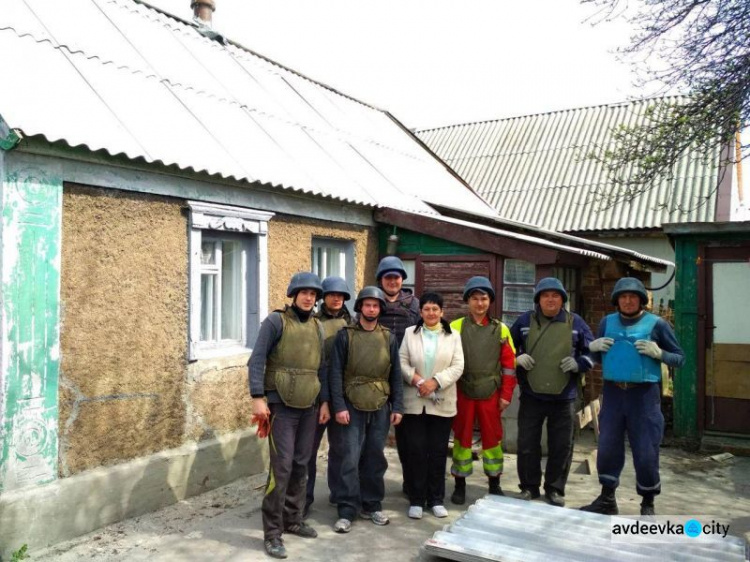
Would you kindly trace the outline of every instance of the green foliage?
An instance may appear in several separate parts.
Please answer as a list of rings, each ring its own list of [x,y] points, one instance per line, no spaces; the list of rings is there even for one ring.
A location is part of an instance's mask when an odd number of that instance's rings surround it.
[[[722,165],[747,157],[750,153],[750,145],[740,143],[737,132],[750,123],[750,0],[580,0],[597,8],[595,19],[600,24],[620,16],[628,19],[637,31],[630,45],[620,51],[627,56],[640,57],[635,66],[640,72],[641,85],[657,83],[666,90],[684,92],[684,97],[659,98],[652,100],[638,126],[621,126],[613,130],[612,142],[607,146],[600,146],[588,156],[602,164],[614,189],[608,196],[612,204],[619,200],[628,200],[673,177],[676,165],[685,151],[691,151],[698,158],[716,161],[723,148]]]
[[[11,556],[10,562],[19,562],[28,559],[29,555],[27,554],[28,546],[26,543],[17,550],[12,553]]]

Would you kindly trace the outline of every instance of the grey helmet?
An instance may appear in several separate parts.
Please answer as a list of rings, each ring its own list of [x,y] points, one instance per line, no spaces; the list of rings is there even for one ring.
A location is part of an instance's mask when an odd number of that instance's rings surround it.
[[[322,293],[323,297],[331,293],[340,293],[344,295],[344,299],[348,301],[351,297],[351,293],[347,281],[341,277],[335,276],[328,276],[322,282]]]
[[[381,314],[385,311],[386,303],[385,296],[380,288],[373,286],[365,286],[358,294],[354,306],[354,311],[359,313],[361,310],[361,305],[363,300],[369,298],[379,300],[381,308]]]
[[[613,290],[611,298],[611,301],[614,306],[618,306],[618,299],[621,294],[627,292],[631,292],[638,295],[642,306],[645,306],[648,302],[648,296],[644,284],[638,279],[630,277],[626,277],[617,281]]]
[[[400,274],[403,280],[407,280],[407,274],[403,263],[400,258],[393,256],[386,256],[379,262],[376,273],[376,278],[379,283],[383,275],[389,272],[396,272]]]
[[[323,289],[319,277],[315,273],[309,272],[300,272],[293,275],[287,289],[287,297],[295,297],[298,291],[305,289],[311,289],[316,291],[317,299],[322,298]]]
[[[542,292],[551,290],[560,293],[563,299],[563,303],[568,302],[568,295],[562,283],[559,279],[552,277],[547,277],[540,280],[536,286],[533,299],[534,303],[539,304],[540,296]]]
[[[490,301],[494,303],[495,297],[495,291],[489,279],[482,276],[474,276],[469,279],[464,287],[463,300],[467,302],[471,293],[476,290],[479,290],[486,293],[490,296]]]

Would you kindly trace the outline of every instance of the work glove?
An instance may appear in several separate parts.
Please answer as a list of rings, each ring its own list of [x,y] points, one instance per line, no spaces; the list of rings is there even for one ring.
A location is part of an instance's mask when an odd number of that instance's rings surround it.
[[[270,419],[266,416],[260,416],[255,414],[251,416],[251,426],[258,425],[257,433],[258,438],[265,438],[269,436],[270,430]]]
[[[605,337],[601,337],[592,341],[589,345],[589,350],[592,352],[605,352],[610,349],[614,342],[612,338]]]
[[[523,354],[518,356],[516,360],[517,365],[523,367],[526,371],[530,371],[534,368],[535,362],[531,356],[527,354]]]
[[[562,359],[560,364],[560,368],[561,368],[563,372],[568,372],[577,373],[579,370],[579,366],[576,360],[572,357],[569,356]]]
[[[647,340],[637,340],[634,344],[639,353],[660,361],[662,358],[662,351],[660,347],[653,341]]]

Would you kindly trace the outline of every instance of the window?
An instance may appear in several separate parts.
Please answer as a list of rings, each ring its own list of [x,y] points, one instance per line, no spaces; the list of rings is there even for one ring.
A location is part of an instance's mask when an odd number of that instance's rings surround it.
[[[267,222],[274,214],[254,210],[195,202],[189,202],[190,212],[190,341],[189,356],[190,360],[247,352],[256,338],[261,318],[266,314],[268,305],[267,280]]]
[[[410,259],[402,259],[402,263],[407,274],[407,279],[402,283],[402,288],[405,289],[411,290],[414,295],[416,288],[416,260]]]
[[[553,275],[561,281],[568,295],[568,301],[565,306],[566,309],[572,312],[576,312],[577,308],[578,284],[578,270],[571,268],[554,268]]]
[[[503,280],[502,321],[509,326],[524,312],[533,308],[533,298],[536,273],[534,264],[523,260],[511,259],[504,260]]]
[[[348,307],[356,296],[354,280],[355,273],[354,268],[355,261],[354,256],[354,242],[336,239],[312,238],[312,253],[311,258],[312,270],[322,280],[329,276],[338,276],[346,279],[349,286],[353,293],[352,300],[347,302]]]

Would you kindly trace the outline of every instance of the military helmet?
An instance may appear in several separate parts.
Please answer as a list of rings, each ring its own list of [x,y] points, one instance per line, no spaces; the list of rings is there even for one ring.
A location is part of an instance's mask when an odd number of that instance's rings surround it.
[[[563,299],[563,303],[568,302],[568,296],[562,283],[559,279],[552,277],[547,277],[540,280],[536,286],[533,299],[534,303],[539,303],[540,297],[542,292],[551,290],[560,293]]]
[[[341,277],[335,276],[328,276],[322,282],[322,291],[323,297],[331,293],[340,293],[344,295],[344,299],[348,301],[351,297],[351,293],[347,281]]]
[[[322,296],[323,289],[319,277],[315,273],[309,272],[300,272],[293,275],[287,289],[287,297],[292,297],[296,296],[297,292],[303,289],[311,289],[316,291],[316,295],[319,300]]]
[[[631,292],[638,295],[642,306],[645,306],[648,302],[648,296],[644,284],[638,279],[630,277],[625,277],[618,280],[612,292],[611,301],[614,306],[617,306],[619,297],[622,293]]]
[[[365,286],[358,294],[354,306],[355,312],[361,312],[361,304],[364,299],[375,299],[379,300],[381,308],[381,314],[385,311],[386,303],[385,296],[380,288],[373,286]]]
[[[407,274],[403,263],[400,258],[393,256],[386,256],[379,262],[376,273],[376,278],[378,283],[386,273],[393,272],[399,273],[404,281],[407,279]]]
[[[494,303],[495,297],[495,292],[491,282],[488,278],[481,276],[474,276],[469,279],[464,287],[463,300],[467,302],[471,293],[476,290],[480,290],[486,293],[490,296],[490,301]]]

